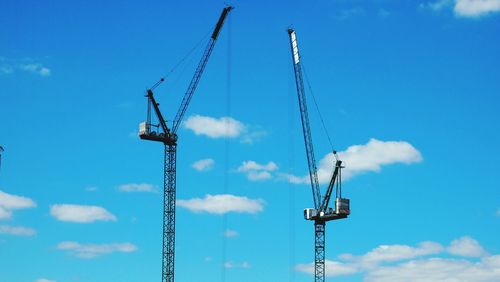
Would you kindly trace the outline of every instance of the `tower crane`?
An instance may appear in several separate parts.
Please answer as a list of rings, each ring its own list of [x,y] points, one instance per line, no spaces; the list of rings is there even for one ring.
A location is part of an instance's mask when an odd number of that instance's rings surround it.
[[[165,80],[162,78],[148,90],[146,96],[148,100],[147,119],[139,125],[139,138],[146,140],[160,142],[164,143],[164,191],[163,232],[162,265],[162,282],[174,282],[174,276],[175,235],[175,213],[176,191],[176,165],[177,131],[191,99],[195,91],[214,47],[220,31],[228,13],[232,10],[232,6],[228,6],[223,9],[200,61],[197,67],[179,108],[170,128],[168,126],[161,112],[152,91]],[[159,123],[159,125],[152,124],[151,119],[151,105]]]
[[[306,98],[302,74],[301,58],[299,53],[296,35],[295,31],[291,27],[288,31],[290,42],[294,72],[300,112],[302,126],[310,179],[314,204],[314,208],[308,208],[304,210],[304,216],[306,220],[314,221],[315,233],[315,245],[314,282],[325,282],[325,224],[329,221],[347,218],[350,213],[349,199],[342,197],[341,175],[342,161],[338,157],[335,151],[333,153],[336,159],[332,175],[323,197],[321,197],[321,193],[319,185],[311,131],[308,114]],[[328,207],[334,186],[336,190],[336,198],[334,208]]]

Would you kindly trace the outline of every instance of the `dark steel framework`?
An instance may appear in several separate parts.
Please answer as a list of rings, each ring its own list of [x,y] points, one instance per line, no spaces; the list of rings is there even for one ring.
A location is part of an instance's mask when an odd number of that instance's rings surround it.
[[[163,225],[162,269],[162,282],[174,282],[175,236],[175,213],[176,191],[176,167],[177,131],[191,99],[199,82],[219,34],[227,15],[233,8],[229,6],[224,8],[205,50],[187,90],[172,124],[171,130],[169,129],[165,120],[154,97],[152,90],[164,81],[163,78],[147,91],[148,104],[147,115],[147,119],[140,131],[139,135],[141,139],[160,142],[164,143],[164,196]],[[152,106],[160,125],[155,125],[151,123],[151,106]],[[158,131],[152,130],[152,127],[157,127]]]
[[[332,176],[322,201],[319,185],[311,131],[308,114],[306,98],[302,73],[302,66],[295,31],[292,29],[288,29],[296,86],[305,146],[314,204],[316,214],[306,219],[314,221],[315,231],[315,267],[314,282],[325,282],[325,226],[327,221],[346,218],[350,212],[349,209],[336,209],[335,210],[329,208],[329,203],[333,189],[336,185],[336,193],[337,199],[341,199],[341,189],[340,180],[342,165],[342,161],[337,159]],[[337,157],[335,150],[333,154]]]

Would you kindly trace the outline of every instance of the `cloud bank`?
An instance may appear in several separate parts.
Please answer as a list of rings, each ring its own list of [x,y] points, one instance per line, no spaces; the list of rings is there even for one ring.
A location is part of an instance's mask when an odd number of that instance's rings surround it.
[[[360,273],[364,275],[364,281],[383,282],[416,281],[418,282],[453,281],[483,282],[500,280],[500,255],[488,255],[476,240],[467,236],[451,241],[449,246],[445,247],[435,242],[427,241],[421,243],[415,247],[404,245],[382,245],[360,256],[355,256],[351,254],[341,254],[338,261],[327,260],[325,264],[327,277],[352,275]],[[296,265],[296,271],[314,275],[314,263]],[[478,257],[479,259],[470,260],[469,257]]]

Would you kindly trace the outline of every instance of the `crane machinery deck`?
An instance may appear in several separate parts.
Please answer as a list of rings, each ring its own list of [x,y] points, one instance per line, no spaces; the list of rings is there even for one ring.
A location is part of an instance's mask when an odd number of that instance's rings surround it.
[[[148,100],[147,120],[139,125],[139,137],[144,140],[160,142],[164,144],[164,199],[163,222],[163,238],[162,261],[162,282],[174,282],[174,276],[175,236],[175,214],[176,192],[176,169],[177,131],[191,99],[196,89],[214,47],[220,31],[228,14],[232,10],[232,6],[227,6],[223,10],[218,20],[204,52],[186,92],[170,129],[160,110],[152,91],[165,80],[162,78],[148,90],[146,96]],[[152,124],[151,117],[151,105],[158,120],[159,125]],[[153,130],[154,126],[158,130]]]
[[[338,157],[335,151],[333,153],[336,160],[333,173],[323,198],[321,196],[318,178],[311,131],[308,114],[306,98],[302,74],[302,69],[301,58],[299,53],[296,34],[292,28],[288,29],[297,92],[302,126],[310,179],[312,189],[314,208],[308,208],[304,210],[304,216],[306,220],[314,221],[315,231],[315,263],[314,282],[325,282],[325,226],[328,221],[347,218],[350,213],[350,204],[349,199],[342,198],[341,176],[342,162]],[[329,207],[330,198],[334,187],[336,187],[336,196],[334,209]]]

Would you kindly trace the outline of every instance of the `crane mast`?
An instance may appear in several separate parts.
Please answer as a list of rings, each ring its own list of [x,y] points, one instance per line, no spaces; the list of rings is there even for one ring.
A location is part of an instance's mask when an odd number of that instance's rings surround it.
[[[318,179],[312,139],[312,135],[309,121],[306,98],[302,74],[301,60],[295,31],[291,27],[288,31],[290,42],[293,64],[297,92],[305,146],[313,197],[314,207],[303,210],[305,219],[314,221],[315,233],[315,264],[314,282],[325,282],[325,226],[327,221],[345,218],[350,214],[349,200],[341,197],[341,177],[342,161],[338,160],[336,152],[333,152],[337,160],[336,161],[330,182],[322,200]],[[335,209],[329,208],[329,204],[332,192],[334,187],[336,187],[336,192]]]
[[[147,92],[148,106],[146,122],[141,123],[139,129],[139,137],[144,140],[160,142],[164,143],[164,188],[163,227],[162,268],[162,282],[174,282],[175,236],[175,214],[176,192],[176,151],[178,138],[176,133],[202,75],[214,47],[220,31],[228,13],[233,9],[229,6],[224,8],[215,27],[213,32],[183,99],[170,129],[160,110],[153,93],[153,89],[163,82],[163,78],[150,89]],[[159,123],[159,125],[152,124],[151,119],[151,105]],[[152,130],[152,127],[157,127],[159,130]]]

